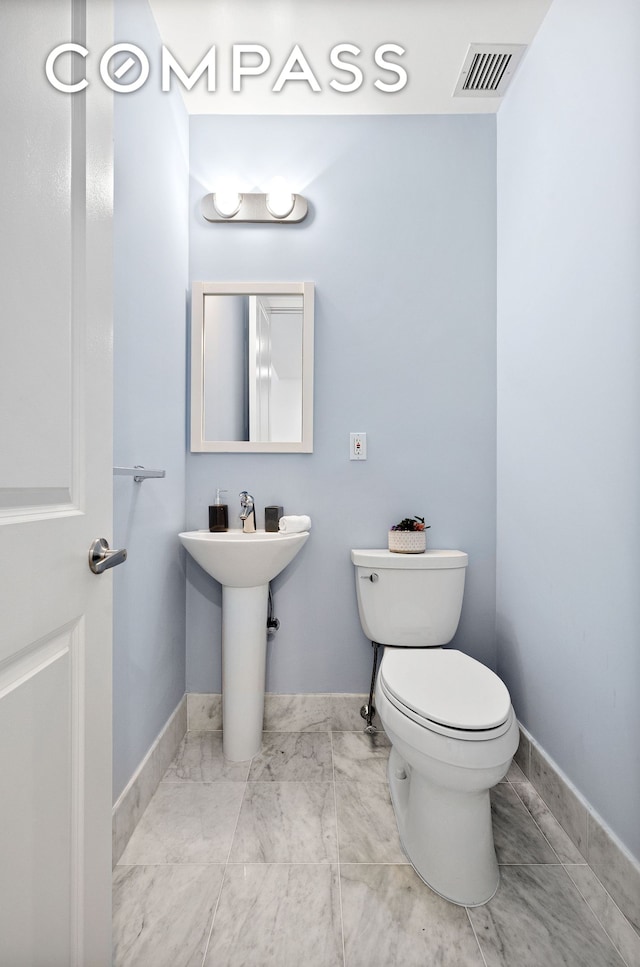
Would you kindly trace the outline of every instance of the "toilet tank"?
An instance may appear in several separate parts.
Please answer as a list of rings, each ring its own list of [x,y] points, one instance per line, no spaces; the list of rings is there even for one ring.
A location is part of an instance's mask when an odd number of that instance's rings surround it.
[[[461,611],[468,554],[457,550],[428,550],[421,554],[401,554],[382,549],[363,549],[350,552],[355,568],[356,591],[360,620],[365,634],[371,640],[383,644],[410,647],[440,646],[450,642],[457,628]]]

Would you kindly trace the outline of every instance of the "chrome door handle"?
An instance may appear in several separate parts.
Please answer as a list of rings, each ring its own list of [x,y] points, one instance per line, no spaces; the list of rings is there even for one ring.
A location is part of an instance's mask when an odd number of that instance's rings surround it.
[[[91,544],[89,550],[89,567],[94,573],[99,574],[110,568],[114,567],[124,562],[127,557],[127,552],[126,548],[110,550],[107,540],[103,538],[97,538]]]

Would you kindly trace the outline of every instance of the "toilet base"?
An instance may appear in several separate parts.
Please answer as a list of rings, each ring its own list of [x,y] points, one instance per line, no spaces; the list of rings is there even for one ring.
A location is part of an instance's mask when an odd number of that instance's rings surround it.
[[[418,772],[403,760],[396,748],[392,747],[389,760],[389,786],[401,842],[408,859],[422,880],[432,889],[448,901],[465,906],[482,905],[492,898],[499,886],[499,872],[494,848],[489,789],[459,791],[436,784]]]

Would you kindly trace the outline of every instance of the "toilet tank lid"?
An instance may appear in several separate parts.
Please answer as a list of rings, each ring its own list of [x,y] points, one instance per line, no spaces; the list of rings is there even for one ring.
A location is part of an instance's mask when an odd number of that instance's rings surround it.
[[[373,568],[420,569],[464,568],[468,565],[468,554],[458,550],[436,549],[429,549],[422,553],[410,554],[392,552],[387,549],[352,549],[351,554],[352,563],[357,566]]]

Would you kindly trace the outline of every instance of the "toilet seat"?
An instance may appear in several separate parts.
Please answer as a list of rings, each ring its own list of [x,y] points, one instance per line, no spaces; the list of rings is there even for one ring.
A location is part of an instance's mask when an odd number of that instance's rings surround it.
[[[476,660],[455,649],[421,648],[385,648],[379,674],[379,684],[386,697],[402,713],[427,729],[461,739],[488,739],[500,735],[509,728],[511,720],[511,703],[507,688],[497,675]]]

